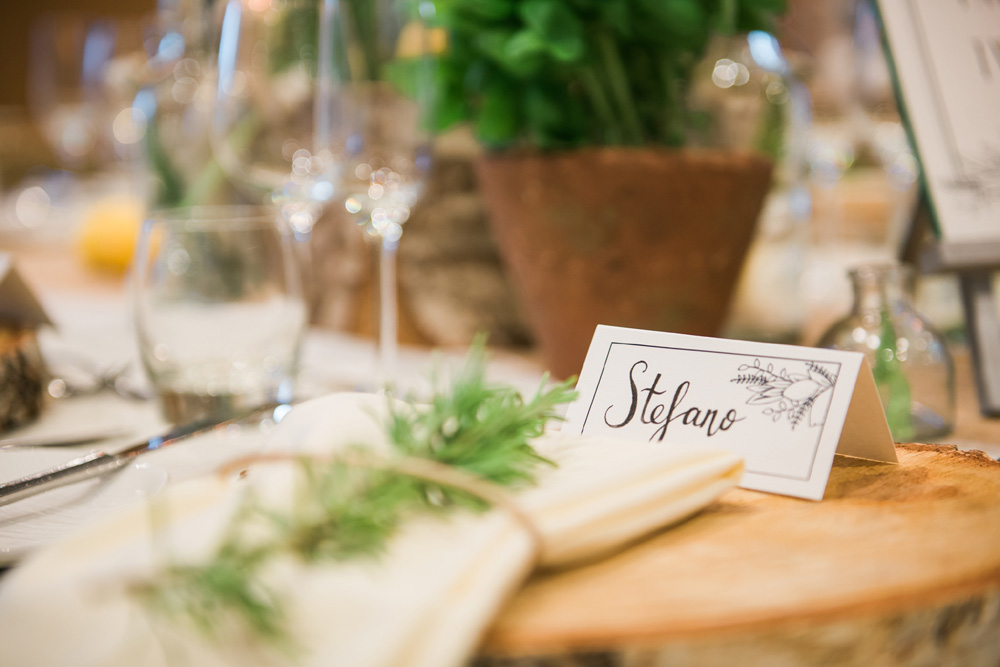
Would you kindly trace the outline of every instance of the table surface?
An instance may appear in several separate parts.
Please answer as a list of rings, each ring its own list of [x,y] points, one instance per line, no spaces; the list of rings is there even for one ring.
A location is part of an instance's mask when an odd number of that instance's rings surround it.
[[[888,614],[901,626],[908,610],[931,609],[990,590],[1000,597],[1000,492],[1000,463],[980,453],[932,445],[900,445],[899,465],[837,457],[822,503],[744,490],[730,491],[691,520],[656,535],[615,556],[570,571],[536,574],[499,615],[485,642],[486,651],[538,655],[562,650],[669,644],[703,637],[759,632],[793,624],[799,627],[861,617],[872,619]],[[994,622],[1000,627],[1000,612]]]
[[[669,588],[663,575],[698,559],[732,557],[724,547],[706,551],[706,542],[684,541],[708,529],[724,536],[709,544],[724,545],[734,536],[745,541],[743,548],[774,578],[797,568],[819,581],[836,569],[835,555],[850,559],[843,527],[864,528],[874,539],[861,552],[868,558],[872,544],[885,546],[878,562],[898,576],[886,578],[865,558],[854,560],[849,569],[854,586],[829,592],[828,605],[817,607],[819,616],[844,608],[844,599],[859,600],[859,591],[893,590],[903,574],[911,574],[910,584],[934,587],[952,579],[924,580],[914,556],[929,553],[903,533],[879,535],[880,511],[873,511],[872,486],[852,487],[850,480],[870,476],[879,465],[866,463],[863,467],[835,466],[831,479],[831,502],[813,503],[746,491],[733,492],[703,516],[594,567],[533,579],[502,613],[486,641],[487,650],[528,654],[628,641],[647,642],[665,640],[676,630],[703,633],[736,627],[750,619],[768,624],[792,608],[781,604],[803,596],[793,585],[770,601],[777,606],[756,610],[761,616],[746,615],[746,609],[716,616],[691,614],[691,597],[676,601],[696,586],[697,572],[683,577],[691,585]],[[43,349],[82,351],[105,363],[134,353],[127,320],[123,277],[94,274],[82,268],[67,254],[31,246],[15,250],[17,266],[58,327],[42,336]],[[979,509],[956,516],[962,506],[923,494],[891,506],[911,516],[926,513],[928,530],[938,530],[953,550],[933,551],[929,557],[947,561],[958,553],[963,559],[956,571],[953,561],[942,573],[957,572],[980,585],[1000,586],[1000,576],[976,580],[974,569],[985,560],[1000,554],[1000,542],[980,541],[978,551],[955,551],[954,544],[962,544],[964,531],[989,530],[1000,521],[999,504],[988,501],[1000,495],[1000,488],[979,491],[971,502]],[[372,342],[328,331],[311,330],[304,349],[305,382],[314,393],[346,388],[371,376],[375,358]],[[964,450],[981,450],[994,458],[1000,457],[1000,420],[984,418],[979,411],[968,355],[962,349],[956,352],[957,414],[955,432],[942,440]],[[541,377],[541,368],[528,356],[499,352],[490,367],[492,376],[531,392]],[[109,394],[90,399],[114,415],[148,428],[161,422],[152,405],[130,403]],[[91,410],[86,404],[69,402],[51,410],[28,431],[44,432],[73,420],[80,409]],[[936,474],[926,451],[901,450],[903,468],[891,474],[911,478]],[[430,368],[431,356],[426,349],[404,349],[400,359],[404,374],[412,380]],[[709,607],[719,611],[719,600],[739,603],[730,593],[743,593],[743,601],[761,598],[761,590],[736,586],[732,567],[720,570],[733,585]],[[834,520],[839,510],[852,517],[843,525]],[[779,553],[762,545],[787,544]],[[620,599],[609,600],[608,590],[617,591]],[[775,539],[761,540],[761,530]],[[679,617],[676,609],[689,608]]]
[[[79,335],[88,304],[98,308],[102,317],[118,317],[121,321],[106,324],[118,328],[117,335],[127,335],[124,304],[125,278],[120,275],[98,272],[84,267],[71,249],[50,244],[11,245],[0,240],[0,252],[11,252],[23,277],[36,293],[55,321],[66,329],[63,339]],[[954,350],[956,373],[956,420],[954,432],[940,441],[956,445],[962,449],[981,449],[995,458],[1000,458],[1000,419],[984,417],[980,412],[968,352],[963,348]],[[342,388],[365,378],[374,369],[374,352],[371,341],[332,331],[314,329],[312,333],[319,347],[339,358],[341,369],[331,369],[323,381],[332,386]],[[530,390],[543,371],[530,355],[493,350],[498,362],[492,366],[496,374]],[[426,370],[428,350],[420,348],[404,348],[402,373],[409,378]],[[89,327],[89,334],[96,339],[95,327]],[[100,347],[114,347],[103,343]]]

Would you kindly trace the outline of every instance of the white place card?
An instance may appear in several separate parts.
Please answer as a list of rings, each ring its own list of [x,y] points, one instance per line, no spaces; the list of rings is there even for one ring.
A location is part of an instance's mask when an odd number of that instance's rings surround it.
[[[597,328],[577,384],[579,396],[568,410],[562,432],[660,442],[667,447],[678,444],[700,444],[732,451],[744,457],[746,468],[741,484],[745,488],[817,500],[823,497],[835,453],[882,461],[896,462],[895,449],[869,365],[862,353],[681,335],[601,325]]]

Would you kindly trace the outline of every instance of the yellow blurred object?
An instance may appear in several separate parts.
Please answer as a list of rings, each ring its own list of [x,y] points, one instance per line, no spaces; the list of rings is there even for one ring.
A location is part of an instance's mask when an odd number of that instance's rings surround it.
[[[447,33],[441,28],[427,28],[421,22],[413,21],[403,27],[397,42],[396,53],[396,58],[413,58],[426,55],[443,53],[447,48]]]
[[[121,196],[104,199],[94,204],[84,218],[80,230],[78,246],[83,258],[88,265],[105,270],[123,273],[130,263],[144,212],[143,203],[139,199]]]

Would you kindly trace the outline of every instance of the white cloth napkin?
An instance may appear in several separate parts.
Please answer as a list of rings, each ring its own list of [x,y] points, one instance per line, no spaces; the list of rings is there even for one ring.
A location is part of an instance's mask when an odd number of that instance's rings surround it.
[[[150,509],[139,506],[48,548],[8,575],[0,588],[0,642],[4,662],[21,665],[214,665],[289,664],[361,667],[448,667],[466,662],[496,611],[534,567],[564,566],[602,556],[693,514],[739,481],[743,463],[734,454],[697,448],[679,449],[656,444],[553,436],[536,441],[537,450],[559,464],[541,472],[538,485],[512,498],[534,526],[536,538],[514,514],[498,507],[482,515],[455,513],[444,520],[429,518],[409,522],[393,539],[381,559],[306,566],[290,559],[267,571],[269,585],[286,593],[288,620],[299,650],[291,656],[235,633],[225,642],[213,642],[181,627],[158,621],[127,591],[127,584],[150,576],[166,548],[150,538]],[[294,466],[283,464],[252,468],[247,482],[209,476],[174,486],[161,496],[161,514],[170,517],[171,555],[196,560],[210,553],[248,482],[266,500],[281,504],[295,478]],[[388,447],[380,424],[387,406],[382,398],[342,393],[297,406],[273,434],[268,451],[321,454],[364,443],[380,451]]]

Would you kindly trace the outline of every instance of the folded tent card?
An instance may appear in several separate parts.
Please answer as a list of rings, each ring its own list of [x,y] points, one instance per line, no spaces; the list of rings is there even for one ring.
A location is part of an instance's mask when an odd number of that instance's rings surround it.
[[[744,458],[746,468],[740,485],[745,488],[817,500],[823,497],[835,453],[881,461],[896,462],[895,449],[869,365],[862,353],[701,337],[614,327],[598,326],[577,384],[579,395],[567,412],[563,433],[606,436],[654,442],[668,448],[684,444],[727,449]]]

